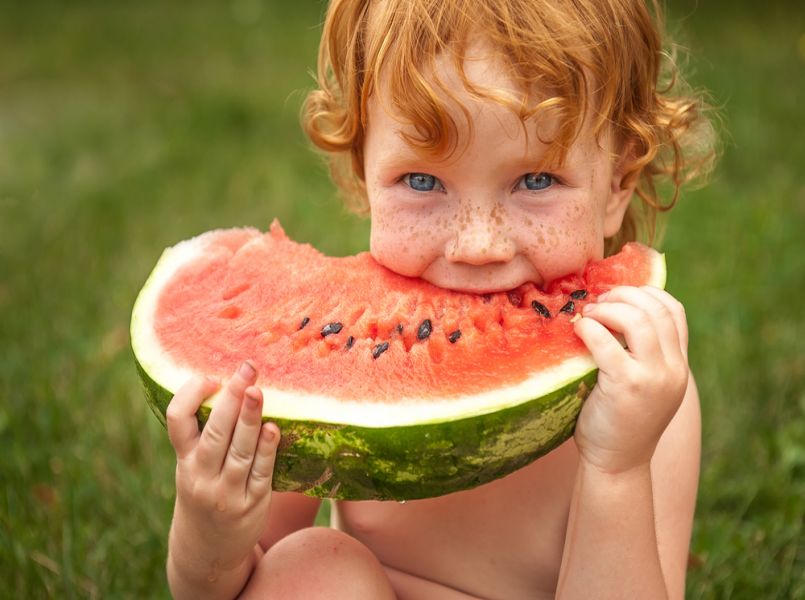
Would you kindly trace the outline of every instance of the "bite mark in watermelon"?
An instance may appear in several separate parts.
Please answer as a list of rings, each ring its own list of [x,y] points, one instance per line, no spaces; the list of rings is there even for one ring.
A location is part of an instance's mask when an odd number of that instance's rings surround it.
[[[505,293],[476,295],[443,290],[422,280],[398,275],[377,264],[368,253],[342,258],[326,257],[310,246],[290,241],[276,221],[267,234],[254,229],[214,230],[178,244],[164,252],[136,300],[131,323],[132,346],[149,403],[164,425],[167,405],[176,390],[193,374],[200,373],[226,378],[247,358],[255,362],[264,396],[264,419],[275,421],[283,432],[274,475],[274,489],[342,499],[409,499],[435,496],[470,488],[508,474],[549,451],[571,436],[582,402],[595,384],[597,370],[589,353],[573,331],[572,321],[583,306],[616,285],[665,285],[664,256],[640,244],[627,244],[619,254],[588,265],[583,275],[571,275],[551,283],[545,291],[529,283]],[[211,409],[209,400],[202,407],[198,417],[203,424]]]

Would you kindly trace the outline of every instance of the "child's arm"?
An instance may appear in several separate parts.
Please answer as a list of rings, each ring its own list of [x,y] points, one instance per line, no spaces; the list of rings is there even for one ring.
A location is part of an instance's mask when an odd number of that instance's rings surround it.
[[[235,597],[244,586],[262,552],[257,542],[267,523],[274,461],[279,435],[276,425],[261,423],[262,397],[259,388],[253,387],[257,373],[247,362],[219,391],[215,406],[203,431],[199,432],[195,415],[202,401],[216,390],[219,384],[203,378],[194,378],[178,391],[167,409],[168,432],[177,455],[176,482],[177,494],[169,541],[168,578],[173,595],[178,598]]]
[[[581,412],[575,435],[580,457],[557,592],[557,598],[588,598],[594,589],[596,598],[683,598],[685,570],[698,479],[700,422],[698,396],[687,365],[687,331],[683,308],[670,295],[654,288],[619,288],[602,297],[597,305],[589,307],[575,329],[590,349],[600,369],[598,383]],[[607,328],[624,335],[629,349],[622,348]]]

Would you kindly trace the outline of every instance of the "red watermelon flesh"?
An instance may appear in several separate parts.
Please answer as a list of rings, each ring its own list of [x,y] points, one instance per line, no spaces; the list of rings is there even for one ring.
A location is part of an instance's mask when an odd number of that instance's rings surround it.
[[[480,392],[514,383],[536,367],[547,368],[586,351],[583,344],[572,331],[572,319],[582,306],[615,285],[641,285],[651,278],[653,251],[637,244],[628,244],[619,255],[589,265],[582,276],[572,275],[552,283],[544,291],[529,283],[507,293],[476,295],[444,290],[419,279],[401,276],[377,264],[368,252],[344,258],[327,257],[309,245],[290,241],[276,221],[265,235],[254,229],[219,230],[202,235],[204,252],[177,271],[162,291],[153,324],[162,347],[182,365],[207,374],[228,376],[243,359],[252,359],[260,374],[260,381],[274,388],[315,393],[364,402],[388,402],[411,397],[445,400],[453,396]],[[420,329],[427,320],[432,325],[429,337],[422,339]],[[537,301],[551,313],[548,319],[532,307]]]

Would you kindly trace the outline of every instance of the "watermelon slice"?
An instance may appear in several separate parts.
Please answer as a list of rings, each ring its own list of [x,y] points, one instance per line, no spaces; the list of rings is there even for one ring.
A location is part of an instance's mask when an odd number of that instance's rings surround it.
[[[541,290],[529,283],[506,293],[477,295],[448,291],[421,280],[398,275],[377,264],[368,253],[342,258],[326,257],[309,245],[292,242],[275,221],[267,234],[251,228],[210,231],[166,250],[136,300],[131,323],[132,346],[149,403],[164,425],[166,407],[174,392],[195,372],[227,378],[247,357],[255,363],[264,395],[264,418],[274,420],[283,432],[274,475],[274,489],[342,499],[406,499],[430,497],[469,488],[508,474],[549,451],[571,436],[582,402],[595,383],[597,370],[587,349],[571,328],[579,308],[615,285],[665,285],[665,258],[648,247],[630,243],[617,255],[589,265],[583,275],[570,275]],[[202,424],[212,409],[208,401],[199,412]]]

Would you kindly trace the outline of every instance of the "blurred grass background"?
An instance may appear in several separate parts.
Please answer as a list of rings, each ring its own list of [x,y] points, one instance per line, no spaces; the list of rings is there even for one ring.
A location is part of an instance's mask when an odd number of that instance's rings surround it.
[[[320,161],[309,149],[298,125],[298,108],[310,82],[323,7],[319,1],[100,2],[0,2],[0,597],[111,597],[144,598],[167,597],[164,573],[167,531],[172,510],[174,458],[164,431],[146,408],[127,345],[131,302],[164,247],[209,228],[249,224],[265,227],[278,216],[291,236],[335,255],[366,249],[368,225],[343,212]],[[805,12],[799,2],[742,2],[675,0],[669,4],[672,29],[690,53],[690,81],[709,89],[725,120],[723,157],[709,187],[688,193],[673,212],[663,246],[670,266],[669,289],[687,305],[691,332],[691,358],[704,406],[703,466],[688,585],[688,598],[805,598],[803,519],[805,511],[805,308],[805,176]]]

